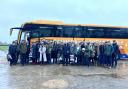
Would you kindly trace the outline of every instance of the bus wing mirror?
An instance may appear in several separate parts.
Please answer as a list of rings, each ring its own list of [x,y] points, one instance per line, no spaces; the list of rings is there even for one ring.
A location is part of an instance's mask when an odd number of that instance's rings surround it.
[[[12,35],[13,29],[23,30],[22,29],[24,28],[17,27],[13,27],[15,28],[11,28],[10,31],[10,37]]]
[[[10,37],[12,35],[13,29],[11,27],[10,32]]]

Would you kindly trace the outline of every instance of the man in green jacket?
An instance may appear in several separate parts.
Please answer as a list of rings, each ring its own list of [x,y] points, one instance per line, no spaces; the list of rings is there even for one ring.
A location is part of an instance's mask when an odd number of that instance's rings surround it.
[[[109,41],[105,43],[104,49],[105,59],[107,67],[111,68],[112,66],[112,54],[114,50],[113,51],[113,47],[111,43],[109,42],[111,41]]]
[[[22,66],[23,65],[26,63],[26,57],[27,49],[27,45],[25,41],[26,40],[22,40],[20,46],[19,44],[20,56],[21,62],[20,60]]]

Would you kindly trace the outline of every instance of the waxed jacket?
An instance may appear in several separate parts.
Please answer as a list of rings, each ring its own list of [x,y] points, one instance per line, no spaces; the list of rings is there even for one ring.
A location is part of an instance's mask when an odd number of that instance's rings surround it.
[[[106,44],[104,47],[104,54],[110,56],[111,56],[114,50],[113,51],[113,46],[110,44]]]
[[[21,43],[19,46],[19,50],[21,54],[26,54],[27,50],[27,44],[25,43]]]

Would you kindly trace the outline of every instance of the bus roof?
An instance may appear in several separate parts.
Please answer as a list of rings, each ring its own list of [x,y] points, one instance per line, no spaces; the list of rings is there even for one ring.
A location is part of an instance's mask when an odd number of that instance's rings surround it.
[[[60,25],[73,26],[81,26],[94,27],[99,27],[112,28],[128,28],[128,26],[119,26],[105,25],[91,24],[67,24],[62,21],[58,21],[44,20],[36,20],[34,21],[27,22],[23,25],[28,24],[42,24],[55,25]]]

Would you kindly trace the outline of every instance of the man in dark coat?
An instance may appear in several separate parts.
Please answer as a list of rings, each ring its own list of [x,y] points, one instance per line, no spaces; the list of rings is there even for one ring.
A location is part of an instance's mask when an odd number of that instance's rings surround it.
[[[81,44],[81,49],[84,48],[85,48],[85,43],[83,41]]]
[[[19,57],[19,45],[17,40],[15,41],[16,49],[16,57],[15,64],[17,64]]]
[[[89,47],[90,42],[89,44],[88,42],[87,45],[85,47],[85,66],[86,64],[89,68],[90,63],[90,59],[89,58],[91,55],[91,51]]]
[[[105,59],[104,54],[104,44],[102,43],[100,43],[99,48],[99,63],[100,65],[104,65],[105,64],[105,60],[104,57]]]
[[[57,60],[58,56],[57,58],[58,54],[58,46],[56,42],[54,42],[51,52],[51,56],[53,59],[53,63],[56,64],[57,64]]]
[[[10,66],[14,65],[16,61],[16,45],[14,40],[11,45],[9,47],[9,54],[11,57],[9,61],[10,61]]]
[[[30,45],[27,44],[27,48],[26,57],[26,64],[29,64],[29,59],[30,49]]]
[[[82,65],[86,65],[86,59],[85,52],[85,48],[82,48],[80,52],[81,59],[81,63]]]
[[[70,55],[73,55],[74,59],[73,63],[75,63],[77,54],[77,47],[75,43],[71,43],[70,48]]]
[[[46,51],[47,63],[50,64],[51,64],[51,52],[52,46],[49,42],[46,46]]]
[[[37,56],[38,50],[37,49],[37,45],[38,44],[34,43],[32,45],[32,63],[35,64],[37,63]]]
[[[117,65],[117,60],[120,59],[120,52],[119,47],[116,41],[114,39],[112,46],[113,44],[113,48],[114,50],[112,56],[112,67],[116,67]]]
[[[82,64],[81,52],[81,48],[78,48],[77,46],[77,56],[76,54],[77,58],[77,63],[78,65]]]
[[[68,66],[66,65],[70,64],[70,48],[69,44],[64,44],[63,49],[63,65],[64,65]]]

